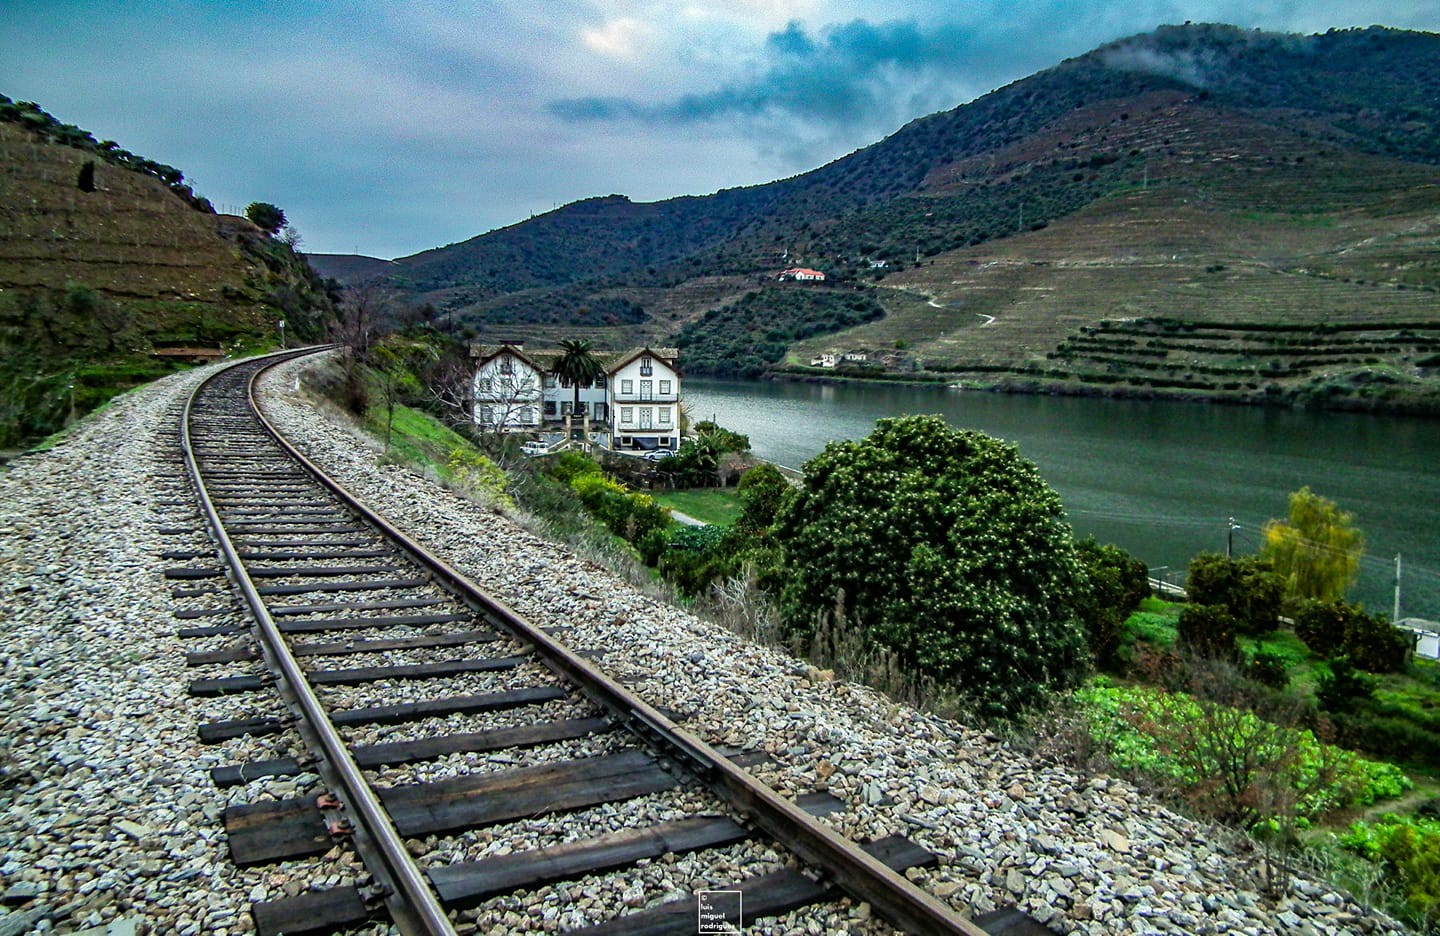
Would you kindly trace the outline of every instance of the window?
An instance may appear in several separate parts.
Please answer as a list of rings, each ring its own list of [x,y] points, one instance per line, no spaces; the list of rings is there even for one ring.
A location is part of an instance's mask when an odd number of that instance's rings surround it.
[[[653,359],[647,356],[646,357],[642,357],[641,362],[640,372],[642,376],[651,376],[653,372]]]
[[[659,437],[658,444],[660,448],[671,448],[671,438],[668,436]]]
[[[671,410],[667,407],[661,407],[659,410],[659,424],[663,426],[669,426],[671,419]]]
[[[546,416],[555,416],[557,411],[556,406],[556,402],[552,400],[544,402],[544,412]]]
[[[594,418],[599,421],[605,421],[607,418],[607,403],[600,402],[592,404]]]
[[[669,380],[661,380],[659,383],[659,393],[663,396],[667,396],[672,392],[671,389],[672,382]]]
[[[512,359],[508,357],[503,357],[500,362],[500,373],[504,375],[510,375],[514,373],[514,363]]]
[[[639,428],[644,430],[653,428],[652,418],[653,418],[653,407],[641,407],[639,414]]]
[[[553,389],[557,387],[557,378],[552,374],[547,374],[544,378],[544,387],[548,389]]]
[[[606,376],[602,374],[595,378],[594,384],[593,386],[597,389],[604,389],[606,385]]]
[[[482,406],[480,414],[480,421],[482,425],[492,425],[494,421],[494,413],[492,407],[488,406]]]
[[[481,393],[490,393],[492,389],[492,380],[489,378],[481,378],[478,382],[478,391]]]
[[[621,424],[631,424],[633,421],[633,407],[622,407],[619,408]]]
[[[634,390],[634,381],[631,379],[623,379],[621,382],[621,394],[633,394]]]

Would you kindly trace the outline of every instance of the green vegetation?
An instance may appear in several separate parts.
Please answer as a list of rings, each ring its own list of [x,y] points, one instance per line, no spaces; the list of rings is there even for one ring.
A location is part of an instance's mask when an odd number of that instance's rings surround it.
[[[805,643],[824,627],[891,650],[908,670],[953,688],[985,716],[1012,714],[1049,691],[1075,684],[1086,666],[1085,636],[1077,611],[1084,579],[1057,496],[1016,449],[981,433],[955,430],[933,415],[880,420],[871,435],[862,441],[833,443],[805,465],[805,484],[780,510],[773,533],[782,550],[780,604],[788,638]]]
[[[1263,530],[1264,543],[1262,553],[1273,566],[1280,578],[1292,607],[1306,601],[1338,602],[1354,583],[1365,548],[1364,536],[1353,526],[1353,515],[1340,510],[1334,502],[1312,493],[1307,486],[1289,496],[1289,521],[1271,521]]]
[[[707,524],[723,526],[731,526],[741,516],[742,504],[735,489],[725,488],[708,488],[687,490],[657,491],[652,495],[657,503],[690,516]]]
[[[0,122],[18,125],[40,139],[91,154],[113,165],[151,176],[163,183],[194,209],[208,213],[214,213],[209,200],[196,196],[184,180],[183,173],[174,167],[158,163],[127,151],[111,140],[97,141],[92,134],[73,125],[63,123],[43,110],[35,102],[15,101],[4,95],[0,95]],[[86,161],[77,180],[77,189],[94,191],[94,163]],[[84,183],[86,176],[89,180],[88,190]]]
[[[258,227],[262,231],[271,236],[277,235],[288,223],[284,211],[272,204],[263,202],[251,202],[245,210],[245,217]]]
[[[1341,845],[1373,862],[1383,863],[1400,892],[1399,915],[1414,926],[1430,928],[1440,925],[1440,821],[1433,819],[1413,819],[1387,814],[1377,823],[1356,822],[1339,840]]]
[[[1315,819],[1340,808],[1370,805],[1377,800],[1396,797],[1412,786],[1411,781],[1392,764],[1366,760],[1332,745],[1319,742],[1311,731],[1275,725],[1243,708],[1228,706],[1184,693],[1139,686],[1117,687],[1098,683],[1076,692],[1098,740],[1106,744],[1116,765],[1176,780],[1194,804],[1211,816],[1248,825],[1268,816],[1261,803],[1281,804],[1291,818]],[[1260,789],[1266,784],[1280,783],[1284,789]]]
[[[703,319],[684,328],[678,338],[687,373],[755,376],[783,360],[789,344],[815,335],[830,333],[884,316],[884,310],[874,298],[863,293],[821,288],[793,287],[772,287],[746,294],[738,302],[707,313]]]
[[[286,318],[288,333],[301,341],[322,338],[334,318],[334,296],[289,244],[266,236],[242,219],[218,215],[185,184],[179,170],[146,160],[52,117],[33,104],[0,97],[0,143],[5,211],[0,211],[0,447],[22,446],[49,434],[118,393],[175,370],[199,355],[262,349],[276,342],[276,320]]]

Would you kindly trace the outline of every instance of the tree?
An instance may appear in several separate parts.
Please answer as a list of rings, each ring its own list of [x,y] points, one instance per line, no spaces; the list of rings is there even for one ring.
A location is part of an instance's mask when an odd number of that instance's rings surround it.
[[[1366,613],[1361,607],[1347,603],[1310,601],[1303,604],[1295,616],[1295,632],[1314,653],[1327,657],[1342,655],[1359,668],[1371,672],[1388,672],[1402,669],[1414,641],[1409,634],[1396,628],[1384,618]]]
[[[1218,606],[1231,614],[1240,632],[1252,635],[1268,633],[1276,628],[1282,604],[1282,584],[1266,561],[1254,557],[1232,558],[1215,553],[1201,553],[1193,557],[1189,565],[1186,585],[1187,597],[1192,604]]]
[[[1097,662],[1103,664],[1112,660],[1118,647],[1122,627],[1129,614],[1138,609],[1142,601],[1150,593],[1147,569],[1144,563],[1114,545],[1101,545],[1092,537],[1075,543],[1077,558],[1084,570],[1087,583],[1078,606],[1081,619],[1085,626],[1090,650]]]
[[[793,488],[776,466],[766,461],[747,471],[742,475],[737,488],[742,505],[742,513],[735,523],[737,529],[753,535],[763,535],[772,525],[786,497]]]
[[[1289,521],[1273,520],[1263,530],[1264,545],[1260,554],[1269,560],[1284,584],[1286,598],[1292,602],[1307,600],[1339,601],[1355,580],[1365,547],[1363,534],[1352,526],[1353,515],[1340,510],[1334,502],[1311,492],[1307,486],[1289,495]]]
[[[804,486],[786,500],[773,527],[782,552],[780,601],[786,635],[796,642],[810,639],[819,627],[855,630],[867,648],[889,648],[917,676],[933,679],[972,703],[982,716],[1004,716],[1036,701],[1043,691],[1071,686],[1086,668],[1085,638],[1076,610],[1083,579],[1059,498],[1015,447],[978,432],[951,429],[938,415],[880,419],[872,435],[861,441],[832,442],[806,465]]]
[[[245,215],[250,221],[267,234],[273,237],[286,227],[287,221],[285,214],[282,210],[273,204],[260,202],[253,202],[246,207]]]
[[[437,350],[427,342],[391,336],[375,344],[371,354],[379,379],[379,385],[385,410],[385,451],[390,449],[395,408],[406,398],[419,395],[422,388],[415,371],[438,356]]]
[[[1182,609],[1177,625],[1178,638],[1181,644],[1199,656],[1214,660],[1234,661],[1237,655],[1236,640],[1237,623],[1235,617],[1224,607],[1217,605],[1191,604]]]
[[[567,339],[561,341],[561,355],[552,367],[552,372],[563,386],[570,386],[574,388],[572,412],[577,415],[581,412],[580,403],[580,391],[582,387],[590,385],[605,373],[604,367],[592,351],[588,340]]]
[[[95,160],[87,160],[80,169],[77,178],[77,186],[79,190],[87,193],[96,191],[95,175],[96,165]]]

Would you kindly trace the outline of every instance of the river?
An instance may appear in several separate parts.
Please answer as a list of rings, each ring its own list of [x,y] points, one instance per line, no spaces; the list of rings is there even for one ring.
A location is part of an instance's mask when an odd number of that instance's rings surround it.
[[[914,413],[938,413],[954,426],[981,431],[1017,444],[1061,496],[1075,530],[1124,547],[1171,581],[1180,581],[1189,558],[1199,550],[1224,551],[1230,537],[1237,556],[1258,550],[1265,521],[1287,515],[1289,493],[1305,485],[1351,512],[1369,544],[1353,596],[1371,610],[1391,614],[1394,598],[1395,556],[1401,555],[1401,616],[1440,619],[1440,422],[1413,418],[1229,406],[962,392],[937,387],[686,379],[685,403],[694,420],[714,418],[723,426],[748,435],[756,455],[797,468],[832,440],[862,438],[879,418]]]

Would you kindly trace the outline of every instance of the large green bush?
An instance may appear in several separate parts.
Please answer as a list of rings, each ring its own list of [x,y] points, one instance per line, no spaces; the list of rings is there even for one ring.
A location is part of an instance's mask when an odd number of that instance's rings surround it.
[[[1413,640],[1408,634],[1397,629],[1383,618],[1366,613],[1361,607],[1343,602],[1308,601],[1301,606],[1295,617],[1295,632],[1312,651],[1323,656],[1346,655],[1355,666],[1370,672],[1392,672],[1402,669]]]
[[[1124,624],[1129,615],[1138,609],[1150,592],[1147,569],[1144,563],[1117,546],[1097,543],[1092,537],[1076,542],[1076,553],[1086,576],[1088,587],[1083,591],[1079,609],[1081,620],[1085,625],[1090,651],[1100,665],[1113,665],[1120,643]]]
[[[786,634],[793,640],[808,641],[819,624],[858,629],[867,644],[888,647],[908,666],[973,703],[980,715],[1010,715],[1051,689],[1071,687],[1087,667],[1085,636],[1076,611],[1084,581],[1059,498],[1015,447],[978,432],[953,429],[936,415],[882,419],[868,439],[833,443],[806,464],[805,484],[782,508],[773,527],[782,552],[780,599]]]
[[[1283,596],[1283,584],[1266,562],[1254,557],[1232,558],[1213,553],[1202,553],[1195,556],[1189,564],[1186,586],[1189,600],[1194,604],[1220,606],[1232,616],[1239,631],[1244,634],[1257,635],[1271,632],[1277,627]]]

